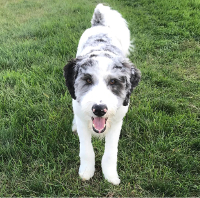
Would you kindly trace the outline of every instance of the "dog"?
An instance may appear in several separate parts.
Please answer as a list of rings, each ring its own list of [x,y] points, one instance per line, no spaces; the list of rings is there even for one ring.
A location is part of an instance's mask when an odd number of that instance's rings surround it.
[[[72,99],[74,117],[72,125],[72,131],[77,131],[80,143],[80,162],[79,175],[84,180],[88,180],[94,175],[95,169],[95,155],[91,140],[92,136],[96,136],[101,138],[105,138],[105,150],[101,164],[103,173],[106,180],[115,185],[119,185],[120,181],[117,171],[117,163],[118,143],[123,120],[128,110],[130,96],[133,90],[138,84],[141,77],[141,73],[128,58],[129,52],[131,47],[130,34],[126,20],[122,17],[120,13],[102,4],[98,4],[94,11],[91,22],[91,28],[87,29],[82,35],[79,42],[76,57],[68,62],[64,69],[65,82]]]

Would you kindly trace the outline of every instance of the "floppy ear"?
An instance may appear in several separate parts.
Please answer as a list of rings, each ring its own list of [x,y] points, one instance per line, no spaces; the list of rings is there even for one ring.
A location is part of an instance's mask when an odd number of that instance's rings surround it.
[[[75,82],[75,71],[76,59],[73,59],[69,61],[67,65],[63,68],[64,72],[64,74],[66,85],[68,88],[70,94],[73,99],[76,99],[75,92],[74,84]]]
[[[131,72],[130,79],[130,85],[127,85],[127,89],[128,87],[126,97],[123,103],[123,106],[127,106],[128,105],[130,96],[133,90],[138,84],[141,78],[141,73],[139,69],[135,68],[133,64],[129,62],[130,63],[125,63],[127,67],[128,66],[129,67]]]

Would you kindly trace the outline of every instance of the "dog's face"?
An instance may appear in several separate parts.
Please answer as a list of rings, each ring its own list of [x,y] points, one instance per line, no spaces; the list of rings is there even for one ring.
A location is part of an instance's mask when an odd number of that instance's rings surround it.
[[[129,98],[133,89],[133,88],[137,86],[140,79],[140,71],[133,66],[127,58],[123,59],[119,57],[113,57],[109,54],[104,53],[100,54],[91,54],[90,56],[78,57],[70,61],[64,68],[64,75],[68,89],[73,99],[77,101],[80,105],[81,109],[80,110],[84,115],[87,120],[91,123],[91,127],[95,133],[103,133],[109,126],[110,121],[120,106],[127,106],[129,102]]]

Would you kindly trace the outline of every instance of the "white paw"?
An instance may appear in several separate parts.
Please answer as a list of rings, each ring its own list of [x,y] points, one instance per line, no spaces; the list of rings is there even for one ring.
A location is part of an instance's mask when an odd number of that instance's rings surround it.
[[[79,175],[82,179],[83,181],[88,180],[92,177],[93,177],[95,170],[95,168],[90,166],[80,166],[79,171]]]
[[[107,159],[104,155],[102,161],[102,169],[105,179],[109,182],[115,185],[119,185],[120,181],[117,171],[117,159],[115,158],[107,157]]]
[[[119,185],[120,184],[120,180],[118,176],[108,176],[110,177],[105,177],[107,181],[115,185]]]

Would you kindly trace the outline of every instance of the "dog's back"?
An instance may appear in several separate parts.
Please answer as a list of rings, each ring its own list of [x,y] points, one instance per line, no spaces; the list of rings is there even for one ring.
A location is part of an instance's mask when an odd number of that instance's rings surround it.
[[[111,29],[117,38],[120,42],[122,46],[121,50],[122,49],[125,55],[127,55],[129,54],[130,42],[130,32],[127,26],[127,24],[126,20],[122,17],[120,13],[115,10],[111,10],[110,7],[106,6],[105,6],[102,4],[98,4],[95,9],[94,12],[91,22],[92,26],[99,26],[97,25],[105,26],[111,28]]]
[[[129,51],[131,47],[130,36],[130,32],[128,28],[126,20],[122,17],[120,13],[114,10],[111,10],[110,7],[106,6],[102,4],[98,4],[95,9],[94,12],[91,22],[92,27],[89,29],[85,31],[80,40],[77,55],[85,55],[87,51],[87,49],[84,53],[80,53],[82,52],[86,42],[91,35],[94,35],[94,32],[98,32],[110,37],[109,35],[111,35],[112,40],[111,44],[117,47],[121,50],[121,52],[125,57],[129,55]],[[116,40],[113,39],[115,38]]]

